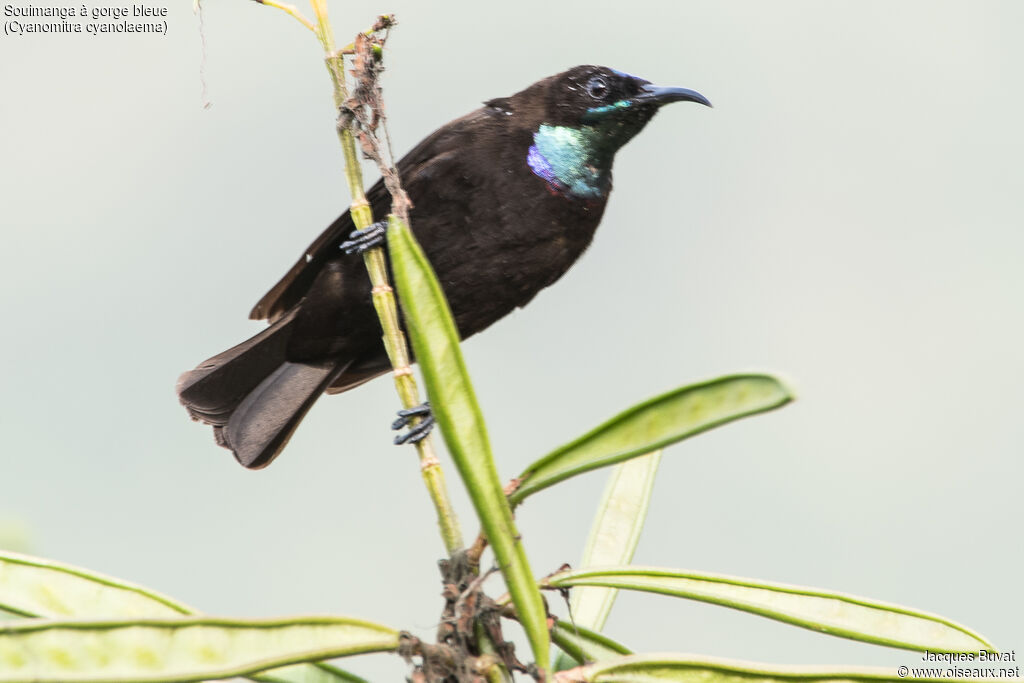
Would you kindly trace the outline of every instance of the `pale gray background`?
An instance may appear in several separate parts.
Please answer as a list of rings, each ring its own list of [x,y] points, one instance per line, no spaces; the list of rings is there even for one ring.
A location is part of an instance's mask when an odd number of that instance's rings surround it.
[[[442,122],[577,63],[603,63],[666,84],[698,88],[717,108],[680,104],[663,111],[617,158],[615,192],[592,249],[560,284],[465,347],[503,475],[512,476],[532,459],[637,400],[690,381],[752,368],[791,377],[801,399],[791,407],[707,434],[668,452],[636,560],[843,590],[938,612],[976,628],[1004,649],[1024,649],[1020,583],[1024,562],[1020,531],[1024,385],[1022,298],[1024,5],[1019,2],[635,2],[335,2],[338,39],[347,39],[384,10],[398,13],[385,82],[395,144],[401,153]],[[261,329],[245,314],[347,202],[327,83],[314,37],[283,13],[241,0],[209,0],[205,13],[209,110],[202,109],[199,24],[184,2],[172,6],[169,37],[0,36],[0,304],[5,315],[0,350],[0,519],[27,528],[32,552],[137,581],[219,615],[343,612],[430,635],[441,604],[434,561],[442,552],[412,451],[392,448],[387,425],[397,402],[388,379],[318,403],[281,459],[263,472],[245,472],[178,405],[172,389],[178,373]],[[911,665],[916,655],[840,641],[738,613],[648,596],[623,596],[607,631],[636,649],[693,652],[776,662]],[[530,500],[518,518],[537,573],[577,560],[605,477],[593,473]],[[401,680],[405,665],[381,655],[350,666],[375,680]],[[461,485],[448,468],[467,536],[476,531]]]

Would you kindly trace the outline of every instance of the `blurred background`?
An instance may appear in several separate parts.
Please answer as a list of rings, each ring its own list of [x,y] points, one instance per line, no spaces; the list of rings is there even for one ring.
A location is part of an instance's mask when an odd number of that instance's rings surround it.
[[[630,404],[682,384],[740,370],[781,372],[800,392],[796,404],[700,436],[667,451],[636,561],[842,590],[936,612],[975,628],[1003,649],[1024,649],[1022,511],[1024,372],[1024,174],[1023,5],[1018,2],[746,1],[441,3],[359,0],[332,5],[338,42],[346,42],[383,12],[397,13],[384,83],[395,147],[402,154],[439,124],[579,62],[605,64],[665,84],[697,88],[716,105],[667,107],[617,158],[613,196],[592,248],[557,286],[464,347],[504,478]],[[389,378],[317,404],[281,458],[265,471],[246,472],[176,402],[177,374],[262,329],[246,313],[347,203],[327,80],[314,36],[281,12],[242,0],[207,0],[201,23],[184,1],[170,5],[168,36],[0,35],[0,305],[5,313],[0,348],[0,538],[7,546],[136,581],[217,615],[348,614],[431,636],[442,604],[435,561],[443,552],[412,449],[393,448],[388,425],[398,404]],[[837,640],[740,613],[645,595],[621,595],[606,632],[637,650],[690,652],[780,663],[912,665],[918,655]],[[578,561],[606,473],[589,474],[532,498],[518,516],[536,573]],[[377,655],[344,664],[372,680],[402,680],[405,664]],[[467,497],[449,463],[448,477],[468,537],[476,533]]]

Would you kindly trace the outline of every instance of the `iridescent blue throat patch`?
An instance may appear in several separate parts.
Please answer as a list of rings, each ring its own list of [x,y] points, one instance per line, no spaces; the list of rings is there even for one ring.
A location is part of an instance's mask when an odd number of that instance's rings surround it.
[[[527,162],[535,174],[545,180],[553,188],[562,193],[566,189],[558,179],[552,166],[539,150],[536,145],[531,145],[528,151]]]
[[[546,181],[551,189],[560,194],[583,198],[601,198],[607,191],[607,172],[592,165],[591,158],[601,133],[590,126],[578,128],[563,126],[551,126],[544,124],[533,135],[534,144],[528,149],[527,162],[534,174]]]

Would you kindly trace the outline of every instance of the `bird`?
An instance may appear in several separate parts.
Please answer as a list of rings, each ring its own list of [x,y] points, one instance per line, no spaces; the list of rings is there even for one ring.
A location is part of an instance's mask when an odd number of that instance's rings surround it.
[[[622,71],[595,65],[580,65],[536,82],[514,95],[487,100],[481,107],[438,128],[398,161],[396,168],[412,204],[410,228],[426,254],[447,297],[460,337],[468,338],[530,301],[543,289],[560,279],[590,245],[612,190],[612,166],[616,152],[644,128],[662,105],[683,100],[711,106],[710,100],[692,89],[660,86]],[[251,338],[207,360],[179,377],[176,393],[192,418],[213,426],[216,443],[231,450],[239,463],[250,469],[264,468],[280,453],[309,409],[324,392],[340,394],[391,370],[381,339],[381,329],[371,302],[371,284],[358,252],[374,243],[357,230],[347,211],[329,225],[251,311],[249,318],[268,321],[269,326]],[[375,217],[387,215],[391,199],[381,181],[366,193]]]

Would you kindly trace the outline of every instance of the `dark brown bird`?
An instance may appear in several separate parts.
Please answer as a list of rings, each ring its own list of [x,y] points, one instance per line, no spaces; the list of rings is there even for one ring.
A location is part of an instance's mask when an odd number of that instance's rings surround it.
[[[611,190],[611,168],[615,152],[641,130],[664,103],[685,100],[711,105],[701,94],[682,88],[663,88],[613,69],[586,65],[549,77],[510,97],[499,98],[435,131],[398,162],[399,174],[412,201],[411,228],[429,258],[446,293],[461,337],[469,337],[531,300],[539,291],[559,279],[591,243]],[[231,450],[240,463],[249,468],[264,468],[283,448],[305,414],[321,394],[344,392],[390,370],[381,341],[381,330],[371,303],[369,281],[361,258],[340,248],[355,228],[347,211],[317,238],[282,279],[254,306],[249,318],[269,320],[270,327],[254,337],[206,361],[180,377],[176,391],[192,417],[212,425],[217,443]],[[375,217],[385,216],[391,200],[380,181],[367,192]]]

